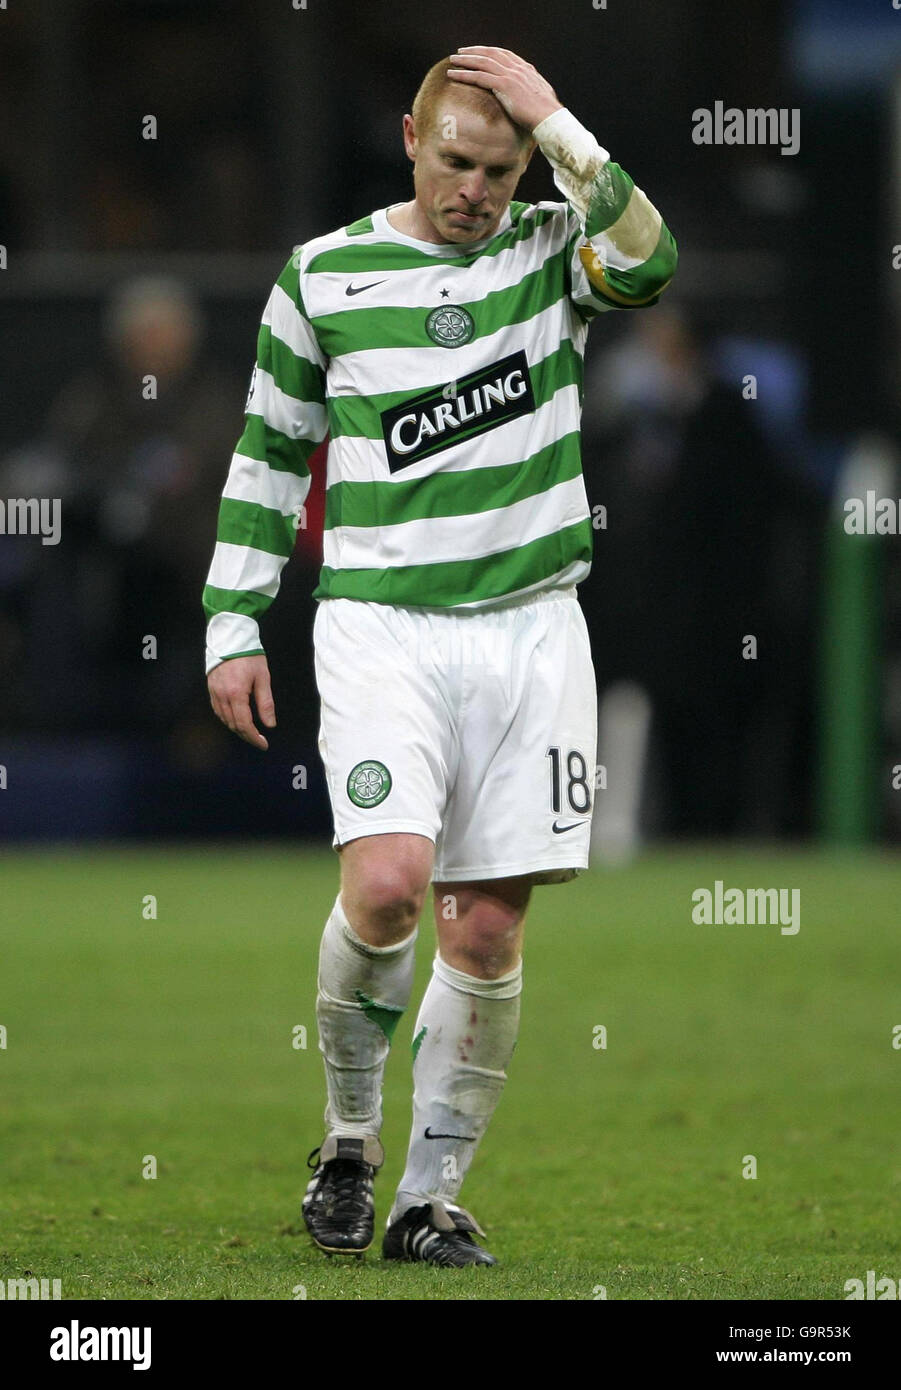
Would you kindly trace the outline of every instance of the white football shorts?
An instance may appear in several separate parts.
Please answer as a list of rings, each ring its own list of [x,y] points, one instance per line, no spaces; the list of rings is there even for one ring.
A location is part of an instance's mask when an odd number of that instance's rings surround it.
[[[586,624],[574,588],[544,591],[493,609],[422,609],[340,598],[320,600],[314,624],[315,665],[322,710],[319,742],[333,810],[336,848],[362,836],[396,832],[419,833],[436,843],[434,881],[449,882],[531,875],[534,882],[563,882],[587,866],[596,759],[596,685]]]

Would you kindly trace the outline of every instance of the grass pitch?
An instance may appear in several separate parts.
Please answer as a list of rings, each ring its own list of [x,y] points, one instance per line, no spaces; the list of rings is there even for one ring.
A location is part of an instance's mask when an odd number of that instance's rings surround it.
[[[497,1269],[452,1271],[382,1263],[377,1246],[404,1159],[410,1115],[410,1041],[435,942],[429,914],[422,919],[415,1000],[396,1032],[384,1091],[386,1164],[377,1181],[377,1241],[363,1263],[328,1261],[313,1248],[299,1217],[307,1153],[321,1141],[324,1086],[313,1012],[318,939],[337,887],[337,857],[322,849],[152,849],[6,853],[1,857],[0,1020],[7,1033],[0,1055],[0,1278],[61,1278],[63,1299],[594,1299],[812,1299],[841,1299],[845,1279],[900,1274],[897,1255],[901,1186],[897,1099],[900,1060],[891,1029],[901,1023],[897,931],[901,867],[892,857],[815,853],[653,852],[627,868],[587,874],[571,885],[536,889],[527,930],[522,1030],[504,1095],[460,1197],[488,1230]],[[728,886],[800,888],[801,931],[784,937],[777,926],[694,925],[690,895],[718,878]],[[143,917],[146,894],[157,899],[157,919]],[[307,1029],[306,1048],[293,1046],[297,1024]]]

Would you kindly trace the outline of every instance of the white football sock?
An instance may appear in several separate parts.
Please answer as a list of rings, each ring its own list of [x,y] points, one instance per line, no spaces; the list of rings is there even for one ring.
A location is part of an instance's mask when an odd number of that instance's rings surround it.
[[[431,980],[419,1010],[414,1037],[414,1071],[413,1124],[406,1166],[388,1222],[395,1220],[406,1208],[436,1199],[454,1203],[480,1140],[500,1098],[518,1032],[522,978],[521,962],[508,974],[490,982],[456,970],[436,955]]]
[[[327,1135],[358,1137],[379,1134],[382,1120],[381,1103],[383,1073],[393,1031],[409,1001],[413,979],[416,930],[402,942],[388,947],[372,947],[355,934],[344,912],[339,894],[325,927],[320,948],[317,1003],[319,1046],[325,1065],[328,1096],[325,1117]]]

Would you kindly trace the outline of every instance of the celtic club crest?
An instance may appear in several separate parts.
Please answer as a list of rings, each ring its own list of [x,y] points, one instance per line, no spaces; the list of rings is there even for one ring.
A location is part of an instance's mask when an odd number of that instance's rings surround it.
[[[425,322],[426,332],[433,342],[444,347],[455,348],[463,345],[472,339],[475,328],[474,321],[470,313],[463,306],[441,305],[430,311]]]
[[[347,794],[354,805],[366,809],[376,806],[385,800],[392,788],[392,778],[386,766],[378,760],[367,760],[357,764],[350,772],[347,782]]]

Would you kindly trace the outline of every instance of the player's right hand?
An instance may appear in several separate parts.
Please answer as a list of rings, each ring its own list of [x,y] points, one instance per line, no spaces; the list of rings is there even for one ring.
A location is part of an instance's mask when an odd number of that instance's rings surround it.
[[[268,741],[254,725],[250,702],[252,694],[259,720],[268,728],[275,728],[276,720],[268,663],[264,654],[258,654],[224,661],[208,674],[208,685],[212,708],[221,721],[231,730],[253,746],[263,750],[268,750]]]

